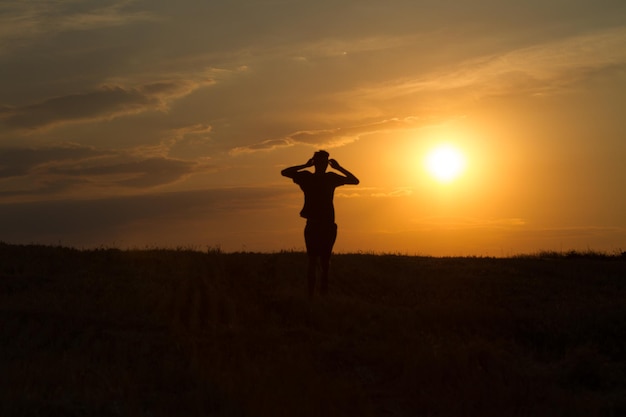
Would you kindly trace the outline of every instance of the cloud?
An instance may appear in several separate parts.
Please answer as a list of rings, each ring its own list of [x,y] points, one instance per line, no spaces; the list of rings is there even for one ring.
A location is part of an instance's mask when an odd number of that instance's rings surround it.
[[[35,104],[3,111],[0,116],[4,121],[5,125],[11,128],[34,129],[75,121],[83,121],[110,118],[125,114],[140,112],[148,108],[154,108],[158,106],[158,100],[135,89],[125,89],[121,87],[105,86],[98,90],[87,93],[70,95],[52,98]]]
[[[7,51],[31,42],[65,32],[90,30],[127,25],[138,22],[154,21],[158,20],[157,16],[150,12],[135,10],[131,7],[134,2],[126,0],[116,1],[110,1],[105,5],[83,2],[78,7],[75,1],[29,2],[14,0],[4,0],[0,5],[0,54]]]
[[[424,125],[425,121],[415,117],[407,117],[405,118],[394,118],[366,124],[348,127],[341,127],[329,129],[307,130],[293,132],[282,138],[271,139],[250,145],[235,148],[231,150],[232,154],[248,153],[260,151],[269,151],[278,148],[292,146],[298,144],[309,145],[315,147],[333,148],[343,146],[356,141],[364,136],[383,132],[387,132],[405,129],[414,129]]]
[[[224,230],[240,228],[246,217],[245,213],[257,210],[275,210],[276,200],[290,194],[291,190],[285,188],[241,187],[228,188],[142,195],[86,200],[66,199],[9,204],[0,204],[0,228],[2,232],[2,239],[7,242],[56,244],[62,239],[64,244],[96,245],[128,239],[135,233],[148,236],[161,230],[171,233],[159,244],[164,245],[182,237],[174,232],[180,227],[186,226],[194,231],[195,235],[186,238],[196,240],[206,234],[211,234],[211,230],[200,231],[198,225],[205,226],[221,213],[227,213],[234,224],[223,224]],[[143,240],[143,244],[152,244],[155,242]]]
[[[487,219],[464,217],[442,217],[433,216],[413,220],[410,222],[420,230],[468,230],[481,229],[504,230],[520,230],[527,226],[527,220],[520,218],[505,218]]]
[[[164,130],[153,134],[162,138],[158,143],[141,145],[127,150],[128,154],[140,158],[171,158],[188,159],[198,161],[207,161],[211,158],[203,155],[210,153],[209,148],[212,142],[210,134],[213,130],[213,126],[202,123]]]
[[[174,81],[163,81],[143,85],[133,88],[118,86],[103,86],[94,91],[51,98],[37,103],[19,107],[12,107],[3,106],[0,110],[0,119],[8,128],[33,130],[53,127],[61,124],[110,119],[126,115],[135,114],[151,110],[165,110],[169,101],[182,97],[201,87],[212,84],[213,80],[206,80],[197,82],[181,80]]]
[[[375,86],[362,88],[342,94],[343,99],[373,101],[397,99],[404,96],[435,93],[440,94],[447,91],[467,90],[473,97],[514,93],[540,94],[559,90],[597,71],[626,64],[626,27],[618,27],[518,49],[502,53],[472,59],[458,64],[451,70],[432,72],[413,78],[406,78],[383,83]]]
[[[285,138],[267,140],[257,143],[251,145],[247,145],[242,147],[238,147],[231,150],[231,154],[251,153],[258,151],[269,151],[278,148],[293,146],[295,142],[290,136]]]
[[[164,156],[140,155],[134,150],[120,151],[100,150],[95,148],[69,144],[37,149],[10,149],[0,150],[0,179],[3,190],[0,195],[6,202],[28,197],[32,199],[47,198],[52,194],[63,195],[82,193],[86,195],[122,193],[126,190],[131,191],[154,188],[182,180],[195,173],[213,169],[207,163],[173,158]]]
[[[414,194],[414,190],[412,188],[404,187],[400,187],[388,192],[376,192],[369,194],[369,196],[378,198],[401,197],[405,197],[410,196]]]
[[[172,130],[169,134],[171,138],[168,142],[168,154],[171,156],[178,155],[191,157],[198,159],[200,155],[204,154],[211,141],[211,137],[210,135],[213,129],[211,125],[200,123]]]
[[[414,195],[415,191],[413,187],[397,187],[390,190],[378,188],[379,187],[365,187],[361,186],[359,187],[346,189],[342,187],[335,192],[336,197],[347,198],[366,198],[364,199],[373,198],[389,198],[408,197]]]
[[[153,187],[177,181],[195,172],[196,164],[192,162],[165,158],[151,158],[147,159],[125,162],[112,161],[107,163],[86,167],[54,167],[47,170],[48,175],[79,178],[89,178],[92,183],[99,183],[103,185],[139,188]]]
[[[490,85],[488,92],[495,93],[511,88],[532,93],[548,92],[559,89],[578,81],[591,73],[613,66],[626,64],[626,28],[618,28],[595,33],[568,38],[564,40],[548,43],[518,50],[496,57],[465,71],[456,78],[458,86],[480,83]]]
[[[32,172],[36,167],[54,162],[58,163],[68,161],[85,160],[115,154],[110,151],[97,150],[91,147],[81,146],[69,144],[62,146],[42,148],[24,148],[6,149],[0,150],[0,179],[4,179],[13,177],[26,175]]]

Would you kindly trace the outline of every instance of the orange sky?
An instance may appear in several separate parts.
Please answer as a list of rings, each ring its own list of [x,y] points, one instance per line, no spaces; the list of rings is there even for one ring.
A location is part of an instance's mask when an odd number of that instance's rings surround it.
[[[566,2],[551,0],[521,2],[481,0],[461,5],[456,1],[279,1],[179,2],[114,0],[87,2],[66,1],[38,3],[7,1],[0,8],[0,242],[61,244],[82,247],[220,247],[227,251],[273,251],[304,248],[301,190],[279,173],[284,167],[305,163],[315,150],[324,149],[361,180],[360,185],[337,188],[335,203],[339,233],[335,249],[339,252],[367,251],[430,255],[478,255],[503,256],[547,250],[592,250],[612,252],[626,250],[626,118],[626,2],[605,0]],[[442,142],[456,146],[466,157],[466,168],[456,180],[442,185],[423,169],[426,152]]]

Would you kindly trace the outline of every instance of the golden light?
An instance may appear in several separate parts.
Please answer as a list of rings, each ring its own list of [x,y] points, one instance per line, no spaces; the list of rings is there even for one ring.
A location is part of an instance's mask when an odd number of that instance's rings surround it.
[[[448,183],[458,178],[463,172],[465,168],[466,162],[464,155],[460,150],[452,145],[444,144],[436,147],[427,154],[425,160],[425,167],[429,174],[438,181],[442,183]]]

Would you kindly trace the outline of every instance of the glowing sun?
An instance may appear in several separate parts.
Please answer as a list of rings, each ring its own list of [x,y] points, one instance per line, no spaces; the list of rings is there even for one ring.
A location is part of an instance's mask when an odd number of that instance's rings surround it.
[[[463,172],[465,168],[466,162],[464,155],[459,149],[451,145],[440,145],[434,148],[426,155],[425,162],[425,166],[428,173],[438,181],[442,183],[448,183],[458,178]]]

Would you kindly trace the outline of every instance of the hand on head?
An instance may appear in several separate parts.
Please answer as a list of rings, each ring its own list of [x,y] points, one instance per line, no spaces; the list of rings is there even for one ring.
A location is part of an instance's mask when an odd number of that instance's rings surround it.
[[[338,169],[340,166],[338,162],[334,159],[329,159],[329,163],[330,167],[334,169]]]

